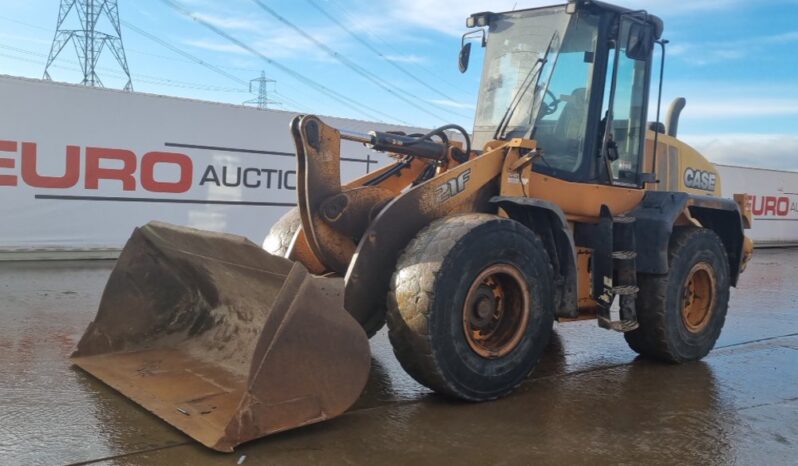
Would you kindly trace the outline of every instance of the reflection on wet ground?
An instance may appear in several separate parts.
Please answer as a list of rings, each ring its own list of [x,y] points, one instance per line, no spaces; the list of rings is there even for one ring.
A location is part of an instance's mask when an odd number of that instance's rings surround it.
[[[244,455],[246,465],[341,464],[632,464],[795,464],[798,450],[798,289],[791,283],[798,269],[798,250],[759,250],[733,295],[729,317],[717,348],[705,361],[677,366],[637,359],[619,335],[598,329],[593,321],[557,325],[555,338],[532,378],[513,396],[487,404],[456,403],[431,393],[407,376],[394,358],[384,330],[372,340],[372,373],[365,392],[352,410],[338,419],[252,442],[227,455],[214,453],[200,446],[112,390],[70,366],[66,358],[94,313],[112,262],[0,263],[0,458],[8,465],[96,463],[127,465],[160,464],[179,465],[234,464]]]

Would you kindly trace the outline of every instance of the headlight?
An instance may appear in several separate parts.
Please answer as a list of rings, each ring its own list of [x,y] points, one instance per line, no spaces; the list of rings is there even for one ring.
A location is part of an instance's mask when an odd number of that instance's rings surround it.
[[[490,16],[494,13],[488,12],[482,12],[473,14],[467,18],[466,23],[467,28],[484,27],[488,26],[490,21]]]

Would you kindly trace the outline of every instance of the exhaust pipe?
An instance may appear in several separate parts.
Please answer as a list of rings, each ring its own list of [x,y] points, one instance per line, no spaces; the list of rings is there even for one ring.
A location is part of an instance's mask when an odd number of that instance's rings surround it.
[[[678,98],[674,99],[669,108],[667,116],[667,126],[666,130],[668,136],[675,137],[677,136],[679,120],[681,113],[686,105],[686,100],[683,96]]]

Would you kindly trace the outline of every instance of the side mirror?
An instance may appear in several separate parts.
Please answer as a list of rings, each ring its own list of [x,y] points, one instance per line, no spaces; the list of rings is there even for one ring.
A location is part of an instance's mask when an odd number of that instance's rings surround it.
[[[635,21],[631,21],[629,25],[629,32],[626,41],[626,56],[631,59],[638,60],[648,60],[652,52],[654,43],[653,36],[652,27],[647,24]]]
[[[464,74],[468,68],[472,43],[470,42],[465,42],[462,46],[459,54],[458,63],[459,71]]]
[[[484,48],[487,44],[486,28],[480,28],[480,29],[463,34],[461,41],[461,49],[459,55],[458,64],[460,72],[463,73],[468,69],[470,54],[472,46],[469,40],[479,37],[481,38],[481,46]]]

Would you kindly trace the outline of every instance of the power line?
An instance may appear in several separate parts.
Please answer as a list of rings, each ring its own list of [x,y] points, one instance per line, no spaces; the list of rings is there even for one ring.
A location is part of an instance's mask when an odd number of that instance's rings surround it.
[[[218,92],[240,93],[240,94],[249,92],[246,88],[230,88],[175,80],[149,75],[133,74],[132,76],[139,82],[162,85],[170,87],[194,89]],[[32,51],[15,47],[0,44],[0,48],[5,49],[22,54],[46,59],[47,55]],[[70,67],[52,63],[51,67],[83,73],[79,63],[68,60],[60,60],[58,61],[76,66]],[[97,67],[97,70],[103,71],[115,77],[123,78],[127,76],[118,71],[103,67]],[[4,57],[37,64],[41,64],[41,60],[25,59],[14,55],[2,54]]]
[[[277,97],[291,105],[298,110],[307,113],[314,113],[312,109],[294,100],[289,97],[282,94],[275,89],[272,91]]]
[[[42,26],[35,25],[25,22],[12,18],[0,15],[0,19],[26,26],[32,28],[43,30],[49,32],[52,30],[50,28],[46,28]]]
[[[132,29],[136,32],[157,42],[163,46],[182,55],[184,52],[175,48],[170,44],[144,32],[130,23],[124,20],[120,20],[120,23],[124,25],[127,29]],[[11,22],[31,28],[50,32],[51,29],[29,23],[12,18],[0,15],[0,19]],[[129,47],[125,47],[126,51],[171,61],[172,62],[176,61],[174,57],[171,57],[144,51]],[[243,71],[256,72],[259,70],[254,69],[225,66],[224,68],[233,69],[238,69]],[[188,60],[178,60],[184,63],[197,63],[203,61],[195,57]],[[240,80],[241,85],[247,85],[246,81]]]
[[[312,6],[320,12],[332,22],[362,45],[391,65],[402,73],[423,86],[441,97],[446,101],[454,103],[457,100],[431,85],[410,71],[400,63],[386,55],[369,42],[368,40],[357,34],[350,28],[349,28],[327,10],[319,4],[317,0],[305,0]],[[445,105],[434,101],[427,101],[425,102],[443,111],[462,118],[472,118],[472,115],[468,115],[452,110]],[[402,92],[407,95],[415,96],[406,92]]]
[[[121,20],[122,24],[127,28],[155,42],[165,48],[187,59],[183,63],[193,63],[198,64],[242,86],[248,86],[247,82],[225,71],[224,68],[246,71],[256,71],[250,68],[246,68],[215,65],[199,58],[139,28],[127,21]],[[191,85],[187,83],[180,86],[162,82],[154,82],[142,79],[136,74],[132,74],[139,81],[171,87],[192,88],[222,92],[229,92],[242,93],[246,92],[243,88],[234,90],[218,88],[214,88],[197,84]],[[312,109],[273,88],[272,93],[280,99],[299,111],[307,113],[314,113]],[[0,44],[0,48],[4,48],[22,54],[46,58],[48,56],[33,51]],[[31,28],[50,32],[50,29],[0,15],[0,19],[19,24]],[[27,59],[13,55],[0,53],[2,57],[35,64],[41,64],[39,60]],[[134,52],[174,61],[174,58],[128,48],[128,52]],[[72,71],[82,72],[79,68],[63,66],[54,63],[51,67]],[[78,64],[67,60],[61,60],[67,63]]]
[[[179,48],[156,36],[126,21],[122,21],[127,28],[155,42],[165,48],[185,58],[190,62],[200,65],[226,78],[243,86],[247,86],[251,84],[224,70],[223,68],[239,69],[249,71],[250,69],[243,68],[223,67],[208,62],[184,50]],[[271,92],[284,101],[290,104],[298,110],[312,113],[312,110],[293,99],[280,93],[275,89]]]
[[[444,78],[436,72],[420,63],[412,63],[412,65],[422,70],[438,81],[447,85],[451,88],[460,92],[471,95],[474,91],[469,91],[464,89],[457,84],[452,83],[450,80]],[[366,25],[363,29],[371,38],[378,41],[393,52],[397,54],[402,54],[388,41],[387,41],[378,35],[370,28]],[[336,8],[344,15],[349,22],[354,23],[358,22],[350,12],[347,6],[338,0],[333,0],[333,2],[337,4]]]
[[[453,102],[456,100],[448,95],[429,84],[408,70],[399,63],[385,55],[378,49],[372,45],[369,41],[357,34],[345,25],[317,2],[317,0],[306,0],[306,2],[316,9],[331,21],[361,44],[404,74],[420,84],[443,98]]]
[[[198,64],[243,86],[248,86],[248,82],[225,71],[223,68],[254,72],[256,69],[215,65],[199,58],[139,28],[127,21],[120,21],[127,28],[186,58],[190,62]],[[313,109],[276,90],[272,90],[273,95],[290,104],[298,110],[307,113],[314,113]],[[36,29],[50,31],[51,29],[43,27],[0,15],[0,19],[12,22]],[[5,54],[0,55],[9,58],[34,63],[40,62]],[[200,85],[189,86],[185,85],[176,85],[163,83],[165,86],[202,89]],[[80,72],[81,70],[55,64],[51,67]],[[134,49],[127,49],[131,52],[143,53],[167,59],[171,57],[163,57]],[[382,114],[389,118],[408,126],[408,123],[397,119],[389,115]],[[159,84],[154,82],[140,79],[138,74],[133,74],[137,81]],[[34,52],[17,49],[18,52],[42,56]],[[371,115],[365,115],[370,119],[381,121],[381,119]],[[236,94],[246,92],[245,90],[235,90]],[[293,87],[284,84],[283,87]],[[184,11],[180,12],[185,15]]]
[[[121,23],[127,28],[153,41],[179,55],[187,59],[187,62],[198,64],[241,85],[248,85],[247,82],[227,72],[222,68],[254,71],[250,68],[238,68],[227,66],[218,66],[201,59],[189,53],[122,19]],[[229,92],[242,93],[247,91],[240,89],[226,88],[178,81],[151,76],[132,74],[139,81],[154,84],[161,84],[172,87],[189,88],[221,92]],[[297,108],[304,111],[312,111],[308,107],[274,89],[272,93]],[[49,31],[50,29],[0,15],[0,19],[23,25],[32,28]],[[354,104],[406,125],[410,123],[398,119],[394,116],[383,113],[352,100],[352,104]],[[190,17],[196,21],[203,23],[185,10],[167,1],[165,2],[185,15]],[[136,50],[129,49],[129,51],[155,56],[165,59],[172,58]],[[117,72],[99,66],[96,68],[120,76]],[[16,49],[17,52],[41,56],[33,52],[20,49]],[[82,71],[77,69],[62,66],[50,65],[54,67],[76,71]],[[19,56],[3,55],[9,58],[22,60]],[[324,93],[325,86],[321,85],[316,89]],[[259,53],[253,53],[263,59],[270,60]],[[364,115],[371,119],[381,120],[371,115]],[[299,79],[305,84],[315,88],[305,80]],[[363,110],[354,108],[353,110],[363,114]],[[338,101],[337,97],[327,95]],[[32,60],[24,60],[33,63],[37,62]],[[220,34],[229,40],[226,34]],[[289,72],[287,72],[296,78],[300,78]],[[328,89],[331,93],[338,94],[334,91]],[[338,96],[348,99],[345,95]],[[248,50],[251,54],[254,50]],[[242,44],[237,44],[240,48]],[[248,47],[243,47],[246,51]],[[218,33],[222,31],[213,31]]]
[[[243,86],[247,86],[251,84],[226,71],[222,68],[234,69],[238,69],[246,71],[252,71],[247,68],[224,67],[210,63],[184,50],[179,48],[152,34],[145,31],[126,21],[123,22],[127,28],[147,38],[187,59],[189,61],[200,65]],[[272,93],[302,112],[312,113],[311,109],[291,98],[273,89]]]
[[[356,73],[360,75],[390,94],[426,114],[447,123],[447,119],[414,102],[414,101],[401,94],[406,94],[413,98],[418,98],[402,90],[392,86],[373,73],[360,66],[318,40],[298,26],[286,19],[270,7],[266,5],[260,0],[250,0],[270,15],[316,45],[326,53]]]
[[[183,15],[194,20],[207,28],[241,48],[258,57],[265,62],[277,68],[306,85],[320,92],[337,101],[348,108],[368,118],[385,122],[375,115],[379,115],[406,125],[410,124],[395,117],[372,108],[331,89],[272,59],[243,42],[199,17],[174,0],[160,0],[161,2],[174,9]]]
[[[247,82],[225,71],[220,68],[184,51],[153,35],[145,31],[126,21],[121,21],[126,27],[143,36],[176,53],[191,61],[207,68],[244,86],[248,86]]]

